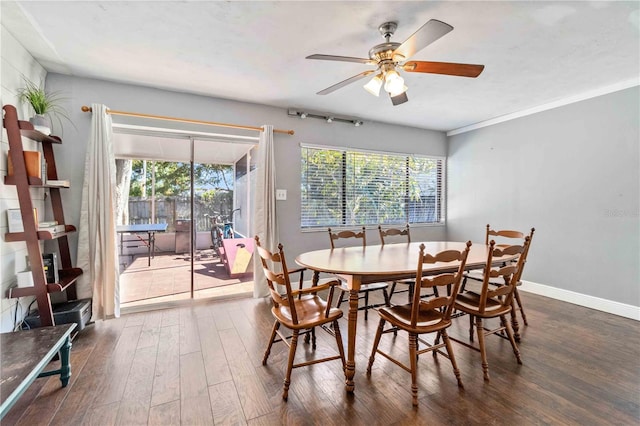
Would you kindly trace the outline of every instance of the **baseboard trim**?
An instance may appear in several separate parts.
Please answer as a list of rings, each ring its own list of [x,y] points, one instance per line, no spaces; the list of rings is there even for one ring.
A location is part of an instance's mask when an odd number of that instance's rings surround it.
[[[557,288],[529,281],[523,280],[522,285],[519,289],[520,290],[540,295],[597,310],[632,319],[640,322],[640,307],[626,304],[562,289]]]

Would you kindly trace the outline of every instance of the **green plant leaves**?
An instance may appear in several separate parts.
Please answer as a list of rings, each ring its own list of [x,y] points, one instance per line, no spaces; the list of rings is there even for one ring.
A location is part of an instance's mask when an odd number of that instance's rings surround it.
[[[51,120],[54,116],[62,129],[62,123],[60,117],[63,117],[73,125],[65,109],[60,105],[65,99],[60,92],[46,92],[43,87],[25,78],[25,87],[18,90],[18,94],[20,102],[26,102],[30,104],[36,114],[48,116]]]

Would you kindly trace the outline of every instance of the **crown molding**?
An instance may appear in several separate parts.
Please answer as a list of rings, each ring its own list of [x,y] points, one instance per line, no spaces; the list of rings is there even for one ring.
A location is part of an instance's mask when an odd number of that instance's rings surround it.
[[[576,95],[564,98],[559,100],[516,112],[508,114],[484,121],[448,131],[445,135],[452,136],[501,123],[548,110],[593,98],[640,85],[640,78],[635,78],[611,85],[592,90]]]

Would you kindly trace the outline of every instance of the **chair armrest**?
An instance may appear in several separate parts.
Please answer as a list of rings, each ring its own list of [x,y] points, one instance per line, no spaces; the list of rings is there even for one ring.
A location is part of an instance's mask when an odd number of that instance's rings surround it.
[[[328,317],[332,304],[334,291],[336,286],[340,286],[341,282],[338,280],[333,280],[322,284],[298,290],[292,291],[292,295],[295,296],[297,295],[299,299],[304,294],[314,294],[318,292],[323,290],[330,289],[329,296],[327,300],[327,304],[325,312],[325,317]]]
[[[296,295],[311,294],[316,293],[320,291],[325,290],[340,284],[338,280],[327,282],[323,284],[315,286],[292,291],[292,295]]]

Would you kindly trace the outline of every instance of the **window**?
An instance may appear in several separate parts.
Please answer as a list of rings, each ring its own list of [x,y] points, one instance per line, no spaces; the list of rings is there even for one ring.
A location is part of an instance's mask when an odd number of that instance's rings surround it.
[[[359,225],[419,223],[430,224],[443,222],[443,190],[444,162],[442,158],[411,155],[348,150],[309,146],[302,146],[301,167],[302,171],[301,182],[301,227],[305,229]]]

